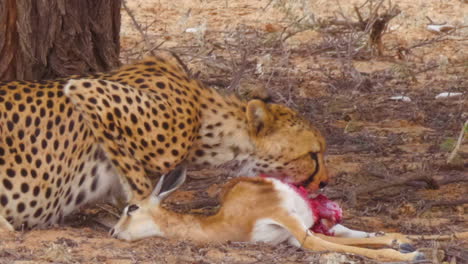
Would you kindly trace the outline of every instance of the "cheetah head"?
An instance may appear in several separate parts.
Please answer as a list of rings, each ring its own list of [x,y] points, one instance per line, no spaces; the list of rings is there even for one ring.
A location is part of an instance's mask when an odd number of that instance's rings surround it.
[[[295,111],[287,107],[275,104],[266,104],[259,100],[253,100],[248,102],[246,111],[248,131],[251,140],[254,146],[254,152],[251,158],[250,166],[250,170],[256,173],[262,173],[272,177],[280,178],[297,186],[304,186],[310,191],[314,191],[326,185],[328,181],[328,174],[324,160],[324,154],[326,146],[324,138],[321,133]]]

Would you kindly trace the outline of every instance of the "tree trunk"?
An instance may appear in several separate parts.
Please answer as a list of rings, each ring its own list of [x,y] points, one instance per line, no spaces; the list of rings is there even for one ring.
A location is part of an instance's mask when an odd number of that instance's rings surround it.
[[[110,70],[118,65],[119,47],[120,15],[121,0],[0,0],[0,80],[31,80],[48,79],[76,74],[85,74]]]

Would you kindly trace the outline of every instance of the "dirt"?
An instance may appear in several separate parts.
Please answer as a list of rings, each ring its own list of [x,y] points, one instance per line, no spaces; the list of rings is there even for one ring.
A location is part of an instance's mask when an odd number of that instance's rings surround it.
[[[193,72],[209,86],[246,96],[260,89],[266,90],[276,103],[286,104],[300,111],[322,131],[328,142],[327,160],[333,179],[324,192],[342,205],[345,217],[344,224],[349,227],[369,231],[400,232],[410,234],[449,234],[468,231],[467,196],[468,140],[462,144],[454,164],[447,166],[446,161],[468,115],[468,6],[467,1],[411,0],[394,0],[402,12],[391,21],[383,38],[384,52],[380,57],[366,44],[368,37],[358,38],[359,32],[333,34],[328,31],[332,25],[322,22],[333,16],[341,18],[340,12],[353,21],[358,21],[353,7],[363,5],[366,1],[295,1],[265,0],[257,1],[133,0],[127,2],[145,37],[137,29],[124,9],[121,34],[122,63],[147,55],[151,49],[169,49],[179,54]],[[274,246],[250,243],[202,244],[156,238],[130,243],[110,238],[105,227],[95,221],[102,215],[110,216],[104,206],[88,207],[70,217],[65,225],[47,229],[4,234],[0,240],[0,263],[267,263],[373,263],[370,259],[342,254],[309,252],[286,245]],[[206,214],[216,210],[218,189],[227,179],[221,170],[194,172],[182,189],[168,199],[167,206],[177,211]],[[468,263],[468,240],[453,240],[440,242],[417,240],[415,246],[426,250],[429,256],[439,254],[439,260],[451,263]],[[435,23],[447,23],[460,28],[444,36],[426,31],[427,16]],[[441,92],[460,92],[460,96],[438,99],[434,98]],[[392,100],[391,96],[408,96],[411,101]],[[416,176],[419,180],[404,183],[405,179]],[[365,17],[369,14],[367,6],[360,9]],[[386,188],[397,181],[402,184]]]

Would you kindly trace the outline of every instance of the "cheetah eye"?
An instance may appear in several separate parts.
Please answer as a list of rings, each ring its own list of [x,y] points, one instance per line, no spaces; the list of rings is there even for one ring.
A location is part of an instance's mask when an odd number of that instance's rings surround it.
[[[127,209],[127,215],[130,216],[130,213],[140,208],[139,207],[139,206],[135,204],[131,204],[133,205],[129,205]]]

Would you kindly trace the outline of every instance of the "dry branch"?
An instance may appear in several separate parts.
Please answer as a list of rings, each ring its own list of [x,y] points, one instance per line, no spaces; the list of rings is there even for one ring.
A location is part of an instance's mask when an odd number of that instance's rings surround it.
[[[247,68],[248,60],[247,62],[248,53],[250,53],[246,50],[244,50],[242,54],[241,62],[239,66],[237,71],[234,74],[231,82],[229,86],[228,85],[228,90],[237,91],[240,84],[240,82]]]
[[[457,182],[468,182],[468,175],[445,176],[441,179],[436,179],[433,177],[426,175],[422,175],[419,173],[414,174],[408,174],[403,176],[402,179],[391,182],[384,185],[380,185],[360,188],[355,192],[356,196],[364,194],[368,194],[394,187],[406,185],[412,186],[425,187],[430,187],[434,189],[438,189],[442,185]]]
[[[449,235],[408,235],[407,238],[413,240],[440,240],[438,241],[444,240],[463,239],[468,239],[468,232],[459,232],[461,233],[456,233]]]
[[[459,199],[461,200],[449,201],[429,201],[425,203],[421,211],[417,213],[420,215],[424,212],[431,209],[432,207],[439,206],[456,206],[466,204],[468,204],[468,199]]]
[[[145,33],[137,21],[133,13],[128,7],[126,4],[126,1],[124,1],[123,0],[122,5],[124,9],[127,13],[131,19],[134,26],[140,34],[142,37],[143,41],[144,41],[147,48],[148,50],[150,47],[149,42],[147,37]]]
[[[399,7],[390,3],[385,12],[378,14],[383,4],[384,0],[380,0],[374,8],[373,5],[373,1],[368,1],[363,5],[359,7],[354,5],[354,10],[359,21],[353,21],[341,12],[342,19],[334,18],[321,21],[321,27],[324,32],[335,34],[340,34],[347,33],[347,31],[351,30],[351,32],[362,31],[369,35],[369,46],[374,50],[376,50],[379,56],[383,55],[383,46],[382,37],[391,19],[392,19],[401,13]],[[362,15],[361,8],[366,6],[368,6],[371,11],[367,18]]]
[[[461,130],[456,144],[454,148],[449,156],[447,160],[447,164],[451,164],[455,158],[458,152],[466,134],[468,133],[466,131],[468,127],[468,119],[463,125]]]

